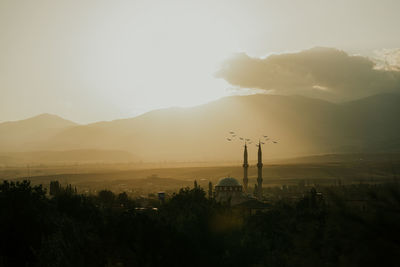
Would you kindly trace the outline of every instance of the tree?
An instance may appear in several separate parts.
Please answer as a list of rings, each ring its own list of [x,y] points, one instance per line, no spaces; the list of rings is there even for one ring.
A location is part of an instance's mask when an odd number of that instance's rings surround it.
[[[105,207],[111,207],[114,203],[115,198],[115,194],[112,191],[108,190],[101,190],[98,194],[98,199],[102,206]]]

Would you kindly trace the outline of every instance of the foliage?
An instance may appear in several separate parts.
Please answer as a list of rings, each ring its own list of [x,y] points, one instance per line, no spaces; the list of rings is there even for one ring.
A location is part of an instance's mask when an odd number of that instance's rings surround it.
[[[182,189],[164,203],[151,207],[140,207],[124,193],[118,195],[106,190],[101,191],[95,196],[78,195],[74,190],[61,190],[52,196],[47,196],[42,186],[32,186],[29,181],[17,182],[4,181],[0,186],[0,266],[206,266],[395,266],[400,248],[400,192],[398,184],[367,186],[326,188],[323,199],[313,190],[298,201],[275,200],[267,210],[249,213],[235,207],[223,206],[208,198],[200,186]],[[364,199],[359,207],[346,198],[350,192]]]

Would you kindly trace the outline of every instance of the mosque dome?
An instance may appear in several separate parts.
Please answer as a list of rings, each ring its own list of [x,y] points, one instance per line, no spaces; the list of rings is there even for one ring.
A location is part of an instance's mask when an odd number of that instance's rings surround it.
[[[228,202],[232,204],[235,204],[240,203],[244,200],[242,191],[243,189],[241,184],[234,178],[230,177],[226,177],[226,178],[221,179],[215,187],[215,199],[219,202]]]
[[[233,187],[241,186],[241,185],[236,179],[231,177],[226,177],[228,178],[224,178],[220,180],[216,186]]]

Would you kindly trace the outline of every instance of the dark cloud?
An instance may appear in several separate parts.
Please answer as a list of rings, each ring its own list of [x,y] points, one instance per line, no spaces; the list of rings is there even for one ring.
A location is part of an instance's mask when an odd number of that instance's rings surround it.
[[[329,100],[337,101],[354,99],[379,93],[400,91],[400,71],[384,69],[378,69],[374,62],[368,58],[360,56],[351,56],[344,52],[333,48],[314,48],[296,53],[292,53],[276,55],[272,55],[264,59],[252,58],[244,54],[238,54],[225,62],[217,73],[217,77],[223,78],[233,85],[243,88],[254,88],[267,90],[271,90],[279,94],[296,94],[323,98]]]

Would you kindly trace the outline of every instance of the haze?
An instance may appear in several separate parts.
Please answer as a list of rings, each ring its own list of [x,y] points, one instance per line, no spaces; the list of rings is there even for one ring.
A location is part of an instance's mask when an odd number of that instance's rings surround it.
[[[400,3],[396,1],[228,1],[155,1],[15,1],[1,0],[0,5],[0,121],[18,120],[42,113],[51,113],[76,122],[82,123],[131,117],[153,109],[175,106],[193,106],[233,94],[249,93],[247,84],[216,75],[225,61],[240,52],[254,58],[264,58],[268,55],[302,51],[317,46],[330,47],[345,51],[349,55],[357,54],[373,58],[373,62],[397,66],[399,59],[396,48],[400,47],[400,37],[398,33]],[[399,88],[395,80],[393,88]],[[270,89],[257,85],[258,89]],[[247,90],[231,90],[239,87]],[[310,86],[323,86],[318,83]]]
[[[113,0],[0,0],[0,266],[305,266],[398,266],[400,237],[400,122],[400,0],[222,0]]]

